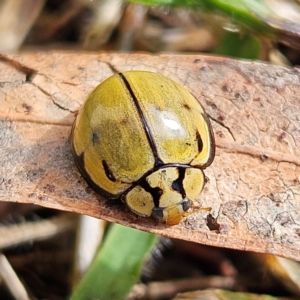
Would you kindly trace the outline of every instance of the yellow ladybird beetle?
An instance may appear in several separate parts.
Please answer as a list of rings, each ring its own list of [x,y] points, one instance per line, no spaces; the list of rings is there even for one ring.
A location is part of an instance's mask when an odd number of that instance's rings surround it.
[[[95,88],[80,110],[74,123],[71,136],[72,151],[77,167],[85,179],[94,190],[107,199],[119,199],[125,202],[132,211],[140,216],[149,217],[165,221],[169,224],[177,224],[190,207],[202,190],[205,182],[203,170],[213,162],[215,149],[213,134],[209,120],[200,103],[185,88],[161,74],[143,71],[129,71],[113,75]]]

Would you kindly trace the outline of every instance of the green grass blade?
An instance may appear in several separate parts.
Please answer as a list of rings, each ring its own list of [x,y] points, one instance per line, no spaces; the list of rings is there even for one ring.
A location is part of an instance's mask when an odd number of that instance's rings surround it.
[[[227,32],[223,38],[218,46],[214,49],[213,53],[219,55],[223,55],[237,58],[252,59],[259,59],[260,55],[261,48],[261,44],[258,38],[251,34],[244,33],[243,35],[239,32]]]
[[[274,37],[275,33],[274,29],[267,24],[263,21],[266,18],[271,17],[275,17],[275,13],[271,9],[269,6],[267,6],[263,0],[229,0],[231,1],[225,0],[129,0],[130,2],[134,2],[152,6],[165,6],[182,7],[196,9],[205,9],[212,12],[216,13],[220,13],[226,15],[231,18],[232,21],[241,24],[247,28],[267,36]]]
[[[72,300],[91,299],[107,300],[108,299],[121,300],[125,299],[131,288],[138,280],[142,266],[158,238],[156,235],[151,234],[133,229],[114,224],[110,229],[102,247],[96,256],[90,267],[71,297]]]

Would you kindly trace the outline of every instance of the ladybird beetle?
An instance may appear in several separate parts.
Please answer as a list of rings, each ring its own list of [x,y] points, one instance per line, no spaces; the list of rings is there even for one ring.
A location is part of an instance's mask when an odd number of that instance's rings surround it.
[[[184,88],[172,80],[158,73],[142,71],[129,71],[113,75],[95,88],[86,101],[77,116],[72,129],[71,138],[72,151],[77,167],[85,179],[94,190],[107,199],[120,199],[135,213],[142,216],[163,220],[170,224],[177,224],[190,207],[202,190],[205,182],[203,170],[213,162],[215,149],[214,139],[210,121],[200,103]]]

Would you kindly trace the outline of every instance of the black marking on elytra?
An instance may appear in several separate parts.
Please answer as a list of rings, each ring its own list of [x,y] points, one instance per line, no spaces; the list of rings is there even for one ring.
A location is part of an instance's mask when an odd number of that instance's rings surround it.
[[[130,94],[132,98],[137,110],[141,120],[149,143],[153,152],[155,159],[155,166],[163,164],[162,160],[159,158],[157,148],[153,137],[150,129],[147,123],[138,100],[125,76],[121,73],[118,73],[118,74],[122,79]]]
[[[92,139],[92,144],[95,145],[99,140],[99,135],[95,132],[92,133],[91,141]]]
[[[163,193],[163,191],[162,189],[158,187],[154,187],[154,188],[150,186],[146,179],[144,178],[139,184],[143,189],[151,194],[153,198],[154,204],[155,207],[159,207],[159,202],[160,198]]]
[[[213,161],[215,156],[215,141],[213,132],[212,127],[210,122],[210,118],[216,121],[216,120],[211,117],[207,117],[209,116],[204,112],[201,114],[207,125],[207,127],[209,138],[209,144],[208,149],[210,153],[209,152],[208,160],[200,165],[194,165],[192,166],[197,167],[203,170],[204,169],[208,167]],[[200,135],[198,131],[196,131],[196,141],[198,145],[198,149],[199,151],[195,156],[190,162],[190,164],[194,161],[203,150],[203,142]]]
[[[197,130],[196,133],[196,140],[198,148],[198,152],[201,153],[203,149],[203,142],[201,136]]]
[[[172,186],[171,186],[173,190],[177,191],[181,194],[183,199],[187,196],[186,195],[185,191],[183,187],[183,182],[185,175],[186,168],[181,168],[179,167],[177,168],[179,175],[177,179],[173,181]]]
[[[112,181],[113,182],[117,181],[116,180],[116,179],[111,170],[110,170],[108,165],[106,161],[104,160],[102,160],[102,164],[106,175],[108,179]]]
[[[85,166],[85,160],[84,158],[85,152],[80,153],[79,155],[76,151],[73,143],[74,139],[74,125],[73,125],[71,134],[70,139],[71,148],[75,163],[78,169],[82,176],[88,184],[95,192],[99,194],[103,197],[110,200],[114,199],[118,199],[120,196],[119,194],[117,195],[112,194],[106,191],[96,184],[88,173],[84,166]]]
[[[191,110],[191,107],[186,103],[184,103],[183,106],[185,108],[188,110]]]

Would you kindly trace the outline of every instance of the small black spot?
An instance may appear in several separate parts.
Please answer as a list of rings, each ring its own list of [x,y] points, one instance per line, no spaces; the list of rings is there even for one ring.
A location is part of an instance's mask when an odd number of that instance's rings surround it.
[[[198,131],[196,131],[196,139],[199,153],[200,152],[202,152],[203,148],[203,142],[201,137]]]
[[[98,142],[99,138],[99,135],[95,132],[92,133],[92,139],[91,137],[92,141],[93,146],[94,145]]]
[[[191,110],[191,107],[186,103],[184,103],[183,106],[185,108],[188,110]]]
[[[102,164],[106,175],[109,179],[110,180],[114,182],[116,181],[116,179],[112,172],[109,168],[107,162],[104,160],[102,160]]]
[[[197,63],[201,62],[201,59],[196,59],[192,62]]]

